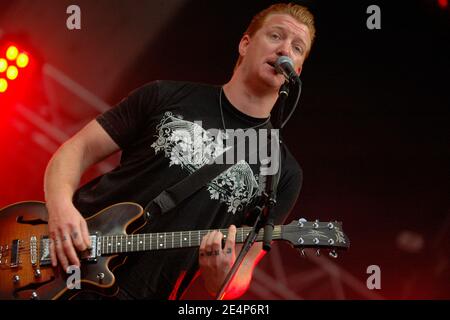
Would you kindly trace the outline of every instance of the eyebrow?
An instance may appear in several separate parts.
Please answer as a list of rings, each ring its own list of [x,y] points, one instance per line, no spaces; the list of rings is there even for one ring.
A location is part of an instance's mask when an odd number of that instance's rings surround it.
[[[300,37],[296,35],[294,39],[297,40],[298,40],[303,44],[305,51],[307,48],[305,41]],[[270,28],[278,29],[279,30],[287,32],[286,28],[283,27],[278,25],[273,25],[275,26],[271,26]]]

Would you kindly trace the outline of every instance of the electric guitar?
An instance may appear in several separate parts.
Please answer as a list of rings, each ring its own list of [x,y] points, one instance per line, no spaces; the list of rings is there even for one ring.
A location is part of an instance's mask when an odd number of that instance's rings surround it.
[[[126,262],[126,253],[143,251],[198,247],[202,239],[210,230],[199,230],[141,234],[136,232],[146,224],[143,208],[136,203],[118,203],[102,210],[86,219],[90,231],[91,249],[80,254],[82,264],[78,270],[80,276],[76,284],[68,281],[72,274],[65,273],[61,267],[53,268],[51,264],[47,223],[47,211],[44,202],[22,202],[0,209],[0,299],[71,299],[81,291],[76,289],[78,284],[82,290],[92,290],[104,295],[114,295],[118,288],[115,284],[114,269]],[[307,222],[299,220],[286,225],[275,225],[273,232],[273,240],[285,240],[297,248],[324,248],[332,250],[329,255],[336,257],[336,250],[349,248],[349,240],[343,232],[341,222]],[[251,229],[250,227],[237,228],[236,243],[243,243]],[[263,241],[263,231],[261,230],[256,241]],[[221,229],[225,239],[228,233],[227,229]]]

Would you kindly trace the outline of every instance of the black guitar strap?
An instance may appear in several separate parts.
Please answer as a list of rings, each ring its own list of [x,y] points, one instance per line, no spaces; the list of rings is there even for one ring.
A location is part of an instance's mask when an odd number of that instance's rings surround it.
[[[235,149],[243,144],[245,145],[245,138],[244,141],[240,141],[238,145],[230,147],[227,151],[223,153],[188,176],[174,185],[163,191],[154,199],[149,202],[145,208],[146,218],[150,218],[150,214],[163,214],[177,207],[182,202],[198,191],[208,183],[225,171],[241,160],[245,160],[245,154],[243,155],[237,154],[237,159],[235,159]],[[255,150],[251,150],[249,157],[258,153],[258,148],[250,148]],[[226,163],[225,159],[234,159],[237,161],[230,164]],[[264,129],[271,129],[273,128],[270,122]],[[270,137],[267,141],[267,145],[269,146],[271,140]],[[282,172],[278,169],[278,173]]]

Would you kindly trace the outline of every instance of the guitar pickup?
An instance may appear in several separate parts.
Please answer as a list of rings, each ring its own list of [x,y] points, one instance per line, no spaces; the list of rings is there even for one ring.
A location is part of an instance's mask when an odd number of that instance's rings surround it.
[[[40,252],[40,256],[39,260],[41,266],[49,265],[51,264],[50,247],[50,239],[46,236],[41,238]],[[91,244],[91,248],[79,253],[81,259],[89,262],[93,262],[97,261],[97,256],[99,255],[97,251],[97,235],[90,235]]]
[[[80,253],[80,258],[89,262],[96,262],[97,260],[97,256],[99,255],[97,251],[97,235],[90,235],[91,248],[88,249]]]

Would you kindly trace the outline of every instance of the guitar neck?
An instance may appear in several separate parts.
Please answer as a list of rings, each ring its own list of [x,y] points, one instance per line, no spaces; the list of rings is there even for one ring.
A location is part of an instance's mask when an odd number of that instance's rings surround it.
[[[97,246],[101,254],[109,254],[144,251],[195,247],[199,247],[203,237],[209,232],[215,230],[196,230],[194,231],[188,231],[153,233],[125,235],[100,236],[97,240]],[[236,243],[243,243],[250,232],[252,228],[248,227],[244,227],[236,229]],[[281,226],[275,226],[273,232],[272,240],[277,240],[281,239]],[[257,236],[256,241],[258,242],[263,240],[263,230],[261,229]],[[225,240],[228,236],[228,229],[218,229],[224,236]]]

